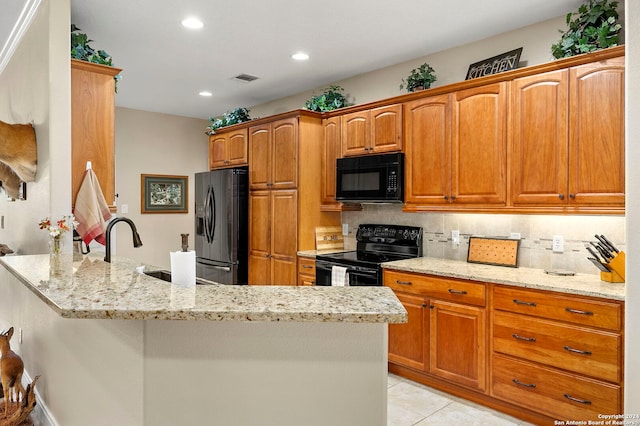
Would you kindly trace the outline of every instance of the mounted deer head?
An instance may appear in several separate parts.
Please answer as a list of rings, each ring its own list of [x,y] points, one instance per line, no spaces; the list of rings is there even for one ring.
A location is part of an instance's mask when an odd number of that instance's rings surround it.
[[[35,180],[37,165],[37,149],[35,133],[32,124],[10,124],[0,121],[0,162],[14,174],[11,174],[6,170],[0,171],[0,179],[10,196],[17,199],[17,187],[20,185],[15,185],[15,175],[21,182],[31,182]]]

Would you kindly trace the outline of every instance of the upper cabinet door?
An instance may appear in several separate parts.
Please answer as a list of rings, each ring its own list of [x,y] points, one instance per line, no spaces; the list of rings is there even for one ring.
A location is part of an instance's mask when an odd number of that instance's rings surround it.
[[[569,167],[570,171],[569,188],[571,200],[580,205],[623,206],[625,202],[624,125],[624,56],[603,61],[578,66],[570,69],[570,130],[569,134],[570,148]]]
[[[227,164],[231,166],[240,166],[248,164],[247,151],[248,147],[247,134],[247,129],[242,129],[228,133],[226,148],[226,156]]]
[[[512,111],[510,132],[511,148],[510,167],[511,175],[512,201],[514,205],[565,205],[569,199],[568,186],[568,95],[569,89],[568,70],[559,70],[514,80],[512,84]]]
[[[451,190],[451,96],[446,94],[408,102],[404,106],[404,131],[406,140],[405,151],[405,204],[426,205],[435,205],[448,203]]]
[[[372,109],[370,113],[371,125],[371,134],[370,139],[371,147],[370,152],[375,152],[377,153],[398,151],[402,149],[402,104],[393,105]]]
[[[271,188],[275,189],[296,188],[298,183],[298,118],[292,118],[281,120],[272,123],[272,169]]]
[[[452,201],[457,204],[481,204],[502,205],[506,204],[506,139],[507,83],[503,82],[455,92],[452,116]]]
[[[249,128],[249,177],[250,189],[269,189],[271,181],[271,143],[270,138],[271,128],[270,124],[264,124]]]
[[[226,153],[227,135],[223,134],[214,134],[209,136],[209,166],[210,170],[227,166],[226,165]]]
[[[332,117],[327,119],[323,120],[323,143],[322,164],[321,199],[323,204],[328,205],[337,204],[335,199],[336,193],[336,160],[340,155],[341,117]]]
[[[363,155],[369,153],[370,147],[370,132],[369,127],[370,115],[370,111],[366,110],[342,115],[342,136],[341,143],[343,156]]]

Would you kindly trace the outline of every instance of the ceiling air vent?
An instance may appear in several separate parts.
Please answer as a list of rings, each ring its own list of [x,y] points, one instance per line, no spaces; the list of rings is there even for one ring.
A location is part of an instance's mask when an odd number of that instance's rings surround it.
[[[247,74],[240,74],[236,76],[233,79],[245,82],[251,82],[258,79],[259,77],[254,76]]]

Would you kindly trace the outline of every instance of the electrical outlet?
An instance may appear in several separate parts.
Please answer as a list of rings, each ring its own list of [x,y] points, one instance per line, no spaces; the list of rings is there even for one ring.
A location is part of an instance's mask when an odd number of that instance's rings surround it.
[[[348,229],[349,227],[347,223],[343,223],[342,226],[342,232],[343,236],[348,236]]]
[[[513,232],[511,233],[510,234],[510,239],[521,239],[521,233]]]
[[[460,243],[460,239],[459,230],[452,230],[451,232],[451,236],[452,244],[455,245],[459,245]]]
[[[4,215],[2,215],[0,221],[0,229],[4,229]]]
[[[22,344],[23,340],[23,331],[21,327],[19,330],[19,344]]]
[[[555,235],[553,236],[552,247],[552,251],[555,252],[560,253],[564,252],[564,243],[563,236],[561,235]]]
[[[127,214],[128,212],[128,204],[122,204],[121,207],[121,213],[123,214]]]

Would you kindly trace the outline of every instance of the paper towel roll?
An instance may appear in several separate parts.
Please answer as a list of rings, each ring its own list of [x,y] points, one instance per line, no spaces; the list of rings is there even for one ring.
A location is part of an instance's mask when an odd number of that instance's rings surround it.
[[[196,272],[195,251],[182,252],[181,250],[176,252],[170,252],[171,264],[171,283],[183,287],[195,287]]]

